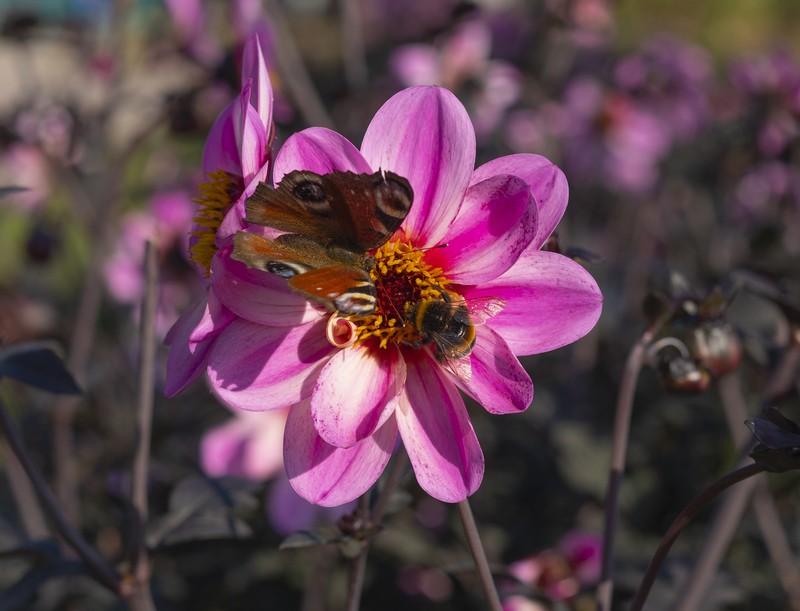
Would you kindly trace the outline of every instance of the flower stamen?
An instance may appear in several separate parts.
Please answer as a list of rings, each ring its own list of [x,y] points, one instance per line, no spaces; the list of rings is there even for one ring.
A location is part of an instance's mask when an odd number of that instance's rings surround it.
[[[430,266],[424,259],[424,251],[413,247],[409,242],[401,240],[385,244],[374,253],[375,266],[370,273],[377,290],[377,298],[378,304],[374,313],[354,320],[357,325],[357,336],[356,343],[360,344],[370,338],[376,338],[378,347],[387,348],[390,343],[412,345],[419,339],[419,332],[410,319],[410,312],[419,301],[440,299],[442,292],[450,282],[444,276],[440,268]]]
[[[199,185],[199,195],[193,200],[199,209],[193,221],[197,227],[190,234],[192,242],[189,249],[190,259],[202,269],[206,278],[209,277],[212,259],[217,250],[216,239],[217,232],[224,218],[225,213],[236,198],[232,192],[235,181],[228,173],[220,170],[208,174],[209,180]]]

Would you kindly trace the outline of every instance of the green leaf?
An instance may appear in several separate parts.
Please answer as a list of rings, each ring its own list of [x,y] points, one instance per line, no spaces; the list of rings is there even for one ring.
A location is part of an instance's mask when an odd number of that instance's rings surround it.
[[[14,194],[27,191],[28,190],[26,187],[14,186],[5,186],[0,188],[0,199],[1,199]]]
[[[322,528],[309,531],[300,531],[290,535],[279,544],[279,550],[304,548],[337,543],[342,540],[342,535],[337,531],[330,528]]]
[[[59,394],[81,394],[82,391],[56,351],[53,342],[33,342],[17,345],[0,351],[0,378],[8,377],[49,392]]]
[[[225,538],[244,538],[253,535],[250,527],[235,515],[239,511],[255,507],[258,502],[254,495],[260,484],[243,479],[229,477],[216,479],[199,476],[190,476],[177,484],[170,497],[168,514],[152,522],[148,529],[147,539],[149,547],[153,548],[162,545],[170,545],[180,542]]]

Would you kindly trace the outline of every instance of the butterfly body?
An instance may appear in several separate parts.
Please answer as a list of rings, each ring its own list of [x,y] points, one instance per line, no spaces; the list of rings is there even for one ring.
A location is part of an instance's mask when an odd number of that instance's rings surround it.
[[[295,171],[286,175],[275,189],[261,183],[247,202],[245,221],[287,232],[272,240],[243,230],[235,236],[232,257],[253,268],[273,273],[287,279],[291,288],[331,310],[336,310],[345,315],[364,316],[372,313],[377,305],[376,290],[369,273],[375,263],[367,252],[383,245],[399,227],[409,212],[413,199],[413,192],[407,180],[393,173],[356,174],[351,172],[337,172],[321,175],[306,171]]]

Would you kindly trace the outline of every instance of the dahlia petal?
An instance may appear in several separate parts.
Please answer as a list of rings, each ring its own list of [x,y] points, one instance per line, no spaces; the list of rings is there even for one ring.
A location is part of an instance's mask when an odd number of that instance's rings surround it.
[[[194,304],[191,308],[187,309],[175,323],[166,336],[165,343],[170,346],[167,362],[164,394],[168,397],[172,397],[184,389],[196,379],[204,369],[207,357],[214,342],[214,336],[207,337],[201,341],[190,341],[190,335],[207,314],[207,301],[204,296]]]
[[[463,294],[467,299],[490,296],[504,299],[506,304],[503,310],[489,321],[488,325],[502,336],[515,355],[524,355],[545,352],[568,344],[584,336],[593,328],[599,317],[602,309],[602,295],[595,281],[587,271],[572,259],[553,252],[535,251],[529,249],[522,255],[514,266],[503,275],[495,280],[470,289]]]
[[[530,377],[501,336],[487,326],[476,326],[476,343],[470,356],[472,374],[469,380],[458,379],[456,384],[492,414],[518,413],[527,409],[533,399],[533,384]]]
[[[357,173],[372,173],[373,171],[355,146],[348,140],[339,134],[327,128],[313,127],[294,134],[288,138],[276,156],[273,169],[274,183],[278,184],[284,175],[294,170],[306,170],[321,174],[325,174],[335,171],[351,171]]]
[[[200,446],[201,463],[205,472],[213,477],[228,476],[244,477],[256,481],[265,481],[281,471],[283,466],[282,440],[285,423],[289,408],[266,412],[252,412],[238,411],[236,416],[221,425],[210,430],[203,436]]]
[[[337,447],[349,447],[372,435],[392,414],[405,380],[405,365],[399,349],[395,345],[388,350],[376,350],[370,346],[339,350],[321,371],[311,399],[311,412],[316,430],[326,442]]]
[[[391,456],[397,434],[397,425],[392,417],[371,436],[350,448],[338,448],[327,443],[320,437],[313,424],[310,402],[305,401],[291,407],[284,435],[284,461],[287,474],[295,491],[309,502],[326,507],[341,505],[358,497],[368,490],[379,478]]]
[[[250,104],[250,97],[253,83],[251,78],[245,84],[239,97],[239,103],[234,108],[234,122],[236,139],[239,150],[241,168],[239,172],[243,178],[244,184],[250,183],[255,175],[264,167],[267,157],[267,132],[261,118],[255,108]]]
[[[236,315],[223,305],[212,290],[208,290],[205,309],[201,318],[189,336],[189,341],[197,343],[217,335],[235,319]]]
[[[291,328],[281,327],[269,327],[244,320],[236,320],[217,339],[208,357],[207,377],[212,390],[221,401],[232,407],[252,411],[263,411],[280,408],[310,397],[316,374],[333,350],[325,338],[324,322],[309,324]]]
[[[459,502],[477,490],[482,480],[484,469],[483,454],[469,419],[462,399],[455,387],[428,357],[407,360],[407,379],[404,393],[395,412],[399,431],[420,486],[430,495],[445,502]]]
[[[221,170],[233,175],[241,175],[241,169],[240,157],[235,134],[233,115],[234,109],[239,103],[238,98],[224,108],[213,124],[207,136],[202,155],[202,168],[205,175]]]
[[[272,123],[273,91],[260,43],[257,35],[252,35],[245,41],[242,58],[242,82],[253,79],[253,88],[251,98],[251,103],[261,120],[267,134],[270,132]]]
[[[488,162],[475,170],[470,184],[473,185],[490,177],[501,174],[509,174],[517,176],[528,183],[534,196],[539,210],[537,233],[531,244],[531,249],[538,250],[552,233],[566,210],[568,199],[568,183],[562,171],[545,157],[533,154],[515,154],[498,158]]]
[[[414,191],[414,203],[403,225],[419,247],[436,245],[445,234],[456,216],[474,168],[476,145],[474,129],[465,108],[451,92],[438,87],[413,87],[404,90],[390,98],[375,115],[366,132],[361,149],[364,157],[372,168],[392,171],[408,179]]]
[[[425,257],[432,266],[447,269],[448,278],[459,284],[478,284],[498,277],[511,267],[536,234],[537,226],[537,208],[526,182],[515,176],[499,175],[471,186],[467,191],[458,217],[448,230],[443,240],[444,247],[430,250]]]
[[[212,289],[219,300],[236,315],[249,321],[273,327],[283,327],[301,325],[319,319],[320,315],[303,296],[290,290],[285,279],[263,271],[250,269],[244,263],[230,259],[230,249],[224,249],[215,254],[211,264]]]

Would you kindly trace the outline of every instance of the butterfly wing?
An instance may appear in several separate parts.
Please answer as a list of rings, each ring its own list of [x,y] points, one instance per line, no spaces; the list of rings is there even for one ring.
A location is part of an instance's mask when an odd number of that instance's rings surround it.
[[[331,194],[329,201],[331,212],[347,242],[359,250],[366,251],[382,246],[397,230],[410,211],[413,200],[413,190],[406,179],[394,173],[380,171],[373,174],[357,174],[350,172],[334,172],[321,176],[324,192]]]
[[[275,189],[261,182],[251,197],[247,200],[245,221],[272,228],[313,238],[321,243],[326,244],[341,240],[341,232],[338,224],[333,217],[331,202],[332,194],[326,191],[323,177],[312,172],[295,171],[286,175]]]
[[[274,240],[240,230],[233,238],[234,249],[231,256],[251,268],[269,272],[289,280],[289,286],[306,297],[315,301],[331,311],[336,310],[347,315],[362,316],[371,314],[376,306],[376,292],[362,257],[353,256],[352,260],[345,260],[344,252],[339,259],[331,257],[328,249],[311,240],[295,234],[283,235]]]
[[[289,285],[294,289],[330,310],[336,310],[342,314],[356,316],[365,316],[371,314],[375,309],[377,304],[376,289],[370,278],[368,273],[361,269],[339,265],[333,265],[316,268],[290,278]]]

